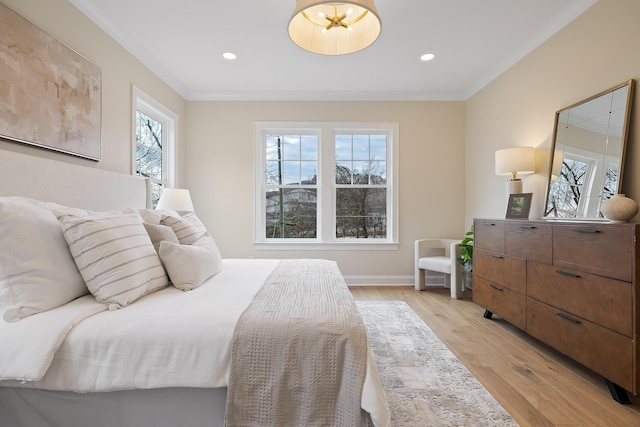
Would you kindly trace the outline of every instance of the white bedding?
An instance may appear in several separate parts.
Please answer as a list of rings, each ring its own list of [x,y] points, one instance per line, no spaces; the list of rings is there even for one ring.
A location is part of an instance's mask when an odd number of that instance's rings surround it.
[[[279,260],[234,260],[226,259],[220,272],[197,289],[185,292],[169,287],[145,296],[128,307],[114,311],[104,311],[91,315],[73,327],[57,350],[45,375],[38,381],[1,381],[0,386],[91,392],[178,387],[210,388],[227,387],[234,326],[268,276],[278,264]],[[389,415],[377,370],[369,349],[367,370],[362,399],[362,408],[370,413],[375,426],[388,426]],[[69,305],[57,309],[59,315],[77,320],[79,314]],[[60,326],[48,328],[42,323],[43,335],[66,333]],[[42,322],[47,312],[32,316],[31,322]],[[0,349],[0,365],[4,364],[9,353]],[[0,343],[8,337],[6,327],[0,328]],[[28,364],[35,361],[22,360],[22,370],[28,370]],[[50,335],[49,345],[58,343]],[[94,310],[87,303],[87,312]],[[30,379],[24,375],[16,378]]]
[[[53,361],[54,355],[66,336],[76,324],[84,319],[107,309],[105,305],[97,303],[92,295],[86,295],[64,305],[41,313],[36,316],[28,316],[18,322],[7,323],[0,320],[0,350],[0,379],[18,379],[22,381],[36,381],[42,378]]]

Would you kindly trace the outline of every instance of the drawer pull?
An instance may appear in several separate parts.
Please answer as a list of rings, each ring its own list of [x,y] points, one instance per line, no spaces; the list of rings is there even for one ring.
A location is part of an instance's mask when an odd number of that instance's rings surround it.
[[[503,259],[503,256],[492,254],[490,254],[490,257],[497,259]]]
[[[484,223],[485,226],[494,226],[497,224],[493,223]]]
[[[536,227],[534,226],[520,226],[520,229],[536,229]]]
[[[569,316],[563,313],[559,312],[560,313],[556,313],[557,316],[569,321],[575,324],[579,324],[581,323],[580,321]]]
[[[580,278],[581,276],[576,274],[560,270],[556,270],[556,273],[566,276],[576,278]]]
[[[574,229],[571,231],[575,232],[580,233],[594,234],[602,232],[600,230],[588,229]]]
[[[489,286],[499,291],[503,291],[503,288],[500,287],[494,284],[490,284]]]

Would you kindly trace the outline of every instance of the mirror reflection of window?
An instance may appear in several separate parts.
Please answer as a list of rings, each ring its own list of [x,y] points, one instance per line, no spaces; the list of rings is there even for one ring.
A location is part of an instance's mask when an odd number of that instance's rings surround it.
[[[549,171],[549,182],[544,216],[548,218],[603,219],[600,209],[602,203],[620,192],[629,123],[630,109],[633,96],[635,81],[630,80],[556,112],[556,117]]]
[[[581,162],[575,162],[567,158],[562,164],[560,173],[558,180],[554,181],[550,189],[548,210],[546,216],[562,218],[577,218],[578,212],[582,191],[583,181],[587,165]]]

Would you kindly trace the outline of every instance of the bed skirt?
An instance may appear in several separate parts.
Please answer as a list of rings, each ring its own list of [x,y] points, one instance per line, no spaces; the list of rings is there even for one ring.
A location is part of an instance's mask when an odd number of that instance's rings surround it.
[[[226,388],[170,388],[92,393],[81,393],[20,388],[0,387],[0,426],[23,427],[195,427],[224,427],[224,416],[226,396]],[[362,410],[362,427],[371,426],[368,414]]]

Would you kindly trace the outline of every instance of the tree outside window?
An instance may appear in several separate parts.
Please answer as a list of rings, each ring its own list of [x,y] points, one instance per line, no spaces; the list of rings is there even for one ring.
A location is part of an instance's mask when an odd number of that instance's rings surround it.
[[[134,86],[133,90],[135,113],[133,120],[134,132],[133,155],[133,166],[135,174],[149,179],[151,186],[151,196],[152,206],[155,207],[159,199],[163,187],[172,186],[174,179],[175,143],[177,131],[177,116],[140,90]]]

